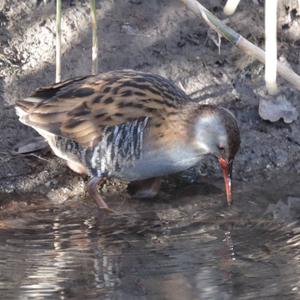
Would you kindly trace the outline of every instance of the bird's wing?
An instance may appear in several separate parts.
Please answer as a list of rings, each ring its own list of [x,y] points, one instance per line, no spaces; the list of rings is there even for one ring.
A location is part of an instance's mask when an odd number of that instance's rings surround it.
[[[116,71],[66,81],[44,88],[38,89],[31,97],[21,100],[16,103],[17,108],[22,116],[21,121],[28,125],[38,129],[44,130],[50,133],[70,138],[82,145],[86,147],[91,147],[101,140],[102,134],[104,128],[130,122],[144,117],[148,117],[152,118],[152,125],[159,127],[164,121],[166,116],[175,112],[182,103],[186,95],[178,88],[165,78],[151,74],[132,71]]]

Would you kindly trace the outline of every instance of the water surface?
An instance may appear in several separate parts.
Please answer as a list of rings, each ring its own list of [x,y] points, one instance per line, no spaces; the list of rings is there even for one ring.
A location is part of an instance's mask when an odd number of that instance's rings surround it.
[[[230,209],[226,208],[222,181],[211,184],[194,185],[165,191],[158,199],[151,201],[143,201],[127,198],[121,201],[119,195],[113,195],[107,200],[120,214],[106,217],[100,214],[92,202],[73,199],[62,204],[36,201],[34,205],[22,206],[14,210],[2,211],[0,223],[0,281],[1,299],[192,299],[300,299],[300,232],[297,202],[300,195],[299,178],[294,176],[293,182],[289,182],[289,187],[281,180],[274,179],[271,183],[256,185],[244,183],[235,183],[235,205]]]

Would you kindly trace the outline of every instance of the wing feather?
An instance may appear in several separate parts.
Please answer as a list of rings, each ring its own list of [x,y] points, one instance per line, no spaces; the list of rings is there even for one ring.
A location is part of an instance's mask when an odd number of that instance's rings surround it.
[[[91,147],[101,140],[103,129],[107,127],[114,126],[129,122],[144,117],[148,117],[156,119],[156,123],[163,122],[165,116],[169,113],[173,113],[189,98],[184,93],[172,83],[166,79],[157,75],[133,71],[117,71],[100,74],[95,76],[88,76],[81,78],[77,78],[37,90],[31,97],[21,100],[16,103],[17,107],[22,110],[22,117],[19,119],[24,123],[35,128],[45,130],[50,133],[67,137],[73,139],[85,147]]]

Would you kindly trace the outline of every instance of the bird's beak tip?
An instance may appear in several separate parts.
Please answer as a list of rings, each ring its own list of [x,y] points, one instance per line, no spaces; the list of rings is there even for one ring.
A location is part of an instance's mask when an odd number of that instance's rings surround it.
[[[231,182],[231,176],[232,166],[232,162],[229,162],[223,158],[219,158],[219,163],[223,172],[223,174],[225,185],[227,199],[227,203],[228,207],[231,207],[232,203],[232,199]]]
[[[227,203],[228,207],[231,207],[232,205],[232,199],[230,196],[229,198],[227,194]]]

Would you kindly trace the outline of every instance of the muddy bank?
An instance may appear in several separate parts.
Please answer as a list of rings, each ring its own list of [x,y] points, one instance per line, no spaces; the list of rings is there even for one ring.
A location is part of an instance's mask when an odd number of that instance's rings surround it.
[[[272,177],[273,172],[297,173],[300,169],[300,120],[288,125],[281,121],[273,124],[261,120],[258,114],[259,99],[264,92],[263,69],[259,64],[244,56],[225,41],[221,45],[220,53],[215,42],[216,37],[203,22],[185,9],[179,1],[145,1],[110,1],[106,0],[97,3],[100,60],[99,71],[127,68],[148,71],[163,75],[182,85],[194,100],[220,104],[232,110],[238,118],[242,136],[241,150],[236,158],[234,176],[238,181],[250,181],[258,177],[263,179]],[[16,100],[30,94],[36,88],[53,82],[55,70],[55,1],[26,0],[20,3],[10,0],[4,0],[0,5],[0,131],[1,138],[0,149],[0,192],[4,193],[36,191],[54,198],[61,197],[66,198],[76,192],[84,195],[83,179],[70,171],[50,153],[37,154],[42,158],[34,156],[14,156],[10,152],[17,143],[35,135],[35,132],[19,123],[16,117],[13,106]],[[91,37],[89,9],[85,1],[64,1],[62,29],[63,35],[62,79],[89,74],[91,67]],[[289,63],[299,74],[299,37],[300,15],[296,1],[282,1],[279,8],[279,55]],[[235,15],[228,20],[228,24],[259,46],[263,47],[263,4],[259,1],[242,1]],[[209,159],[193,172],[185,173],[183,180],[192,181],[198,180],[199,175],[213,175],[221,178],[221,173],[213,160]],[[300,111],[299,93],[280,80],[281,91],[294,106]],[[202,1],[210,10],[223,19],[222,6],[225,1]]]

